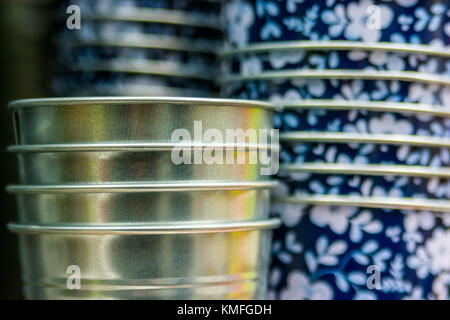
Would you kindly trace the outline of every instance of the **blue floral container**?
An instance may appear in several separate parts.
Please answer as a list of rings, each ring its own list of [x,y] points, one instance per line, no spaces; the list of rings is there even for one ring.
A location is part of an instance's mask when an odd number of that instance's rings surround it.
[[[363,101],[384,101],[427,104],[447,107],[450,106],[450,85],[423,83],[418,81],[414,82],[410,82],[385,79],[375,80],[351,79],[324,79],[298,78],[295,79],[259,80],[239,81],[229,82],[224,84],[222,88],[223,95],[236,98],[278,101],[289,101],[303,99],[323,99],[340,100]]]
[[[281,131],[280,178],[282,188],[274,197],[273,213],[281,217],[284,225],[274,233],[273,256],[269,285],[270,299],[450,299],[450,208],[446,201],[450,195],[449,175],[445,168],[450,165],[450,53],[450,1],[389,0],[383,1],[361,0],[225,0],[222,12],[227,48],[223,56],[222,70],[225,76],[222,86],[222,96],[235,98],[267,100],[286,107],[277,117],[275,125]],[[381,165],[389,166],[396,174],[384,174],[373,169]],[[374,172],[344,170],[344,165]],[[414,175],[412,166],[419,166],[420,175]]]
[[[421,211],[409,211],[363,208],[348,206],[320,206],[277,204],[273,210],[279,213],[283,221],[283,226],[275,232],[269,290],[269,298],[302,300],[307,299],[363,299],[395,300],[402,299],[450,299],[450,214]]]
[[[280,129],[284,132],[295,131],[326,132],[340,132],[361,133],[411,135],[441,137],[450,138],[450,118],[438,117],[430,115],[410,115],[401,113],[389,112],[374,112],[363,110],[327,110],[318,108],[316,109],[293,109],[287,109],[282,113],[277,116],[281,118],[280,122]]]
[[[237,53],[224,56],[223,61],[223,67],[226,75],[231,75],[235,74],[244,75],[256,75],[262,72],[285,70],[330,70],[328,69],[396,71],[412,71],[431,74],[440,74],[446,76],[450,76],[450,65],[448,61],[450,53],[445,56],[435,55],[428,55],[421,53],[386,51],[379,50],[375,51],[365,50],[333,50],[332,48],[320,50],[293,49],[287,50],[276,49],[276,44],[273,49],[268,49],[261,51],[241,53]]]
[[[412,0],[390,0],[386,1],[358,0],[341,1],[337,0],[285,0],[281,1],[265,0],[227,0],[223,12],[223,16],[229,45],[233,47],[244,47],[250,44],[266,42],[306,40],[340,40],[368,42],[412,43],[419,44],[450,45],[450,18],[448,13],[450,2],[443,0],[426,1]]]
[[[440,199],[445,200],[450,198],[450,178],[446,177],[425,177],[403,176],[398,177],[392,176],[378,176],[358,174],[346,174],[345,172],[338,174],[322,174],[290,172],[282,172],[279,176],[282,180],[283,186],[290,194],[313,195],[330,195],[372,197],[410,198],[427,199]]]
[[[448,146],[436,147],[427,147],[404,144],[400,145],[381,143],[344,143],[299,142],[297,143],[283,143],[283,147],[280,152],[280,161],[285,164],[317,163],[336,164],[372,164],[395,165],[427,166],[433,168],[450,167],[450,149]]]

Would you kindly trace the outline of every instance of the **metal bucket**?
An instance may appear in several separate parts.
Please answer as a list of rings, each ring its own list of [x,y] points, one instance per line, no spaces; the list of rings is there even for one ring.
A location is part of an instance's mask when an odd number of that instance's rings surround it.
[[[117,192],[109,192],[104,190],[100,193],[48,193],[31,193],[33,189],[23,189],[16,194],[18,206],[19,222],[26,224],[92,223],[140,223],[144,222],[233,221],[259,220],[268,218],[269,200],[269,188],[277,184],[273,182],[262,182],[258,185],[248,186],[242,183],[231,186],[224,185],[216,190],[211,187],[204,187],[205,190],[196,190],[192,188],[178,189],[148,192],[130,192],[125,187]]]
[[[179,98],[132,98],[118,97],[96,98],[57,98],[22,100],[11,103],[10,107],[14,112],[17,132],[18,144],[56,144],[75,143],[126,142],[151,141],[163,143],[172,142],[172,135],[175,129],[186,129],[190,134],[192,139],[203,140],[203,133],[209,129],[217,129],[225,138],[227,130],[268,129],[272,129],[274,113],[277,109],[273,105],[261,102],[253,102],[240,100]],[[198,129],[200,125],[203,130],[200,137],[194,137],[194,129]]]
[[[143,182],[147,181],[158,182],[177,181],[224,181],[228,182],[257,181],[270,179],[272,177],[261,175],[261,171],[264,166],[259,160],[260,152],[264,152],[264,156],[270,156],[270,149],[261,147],[244,150],[226,149],[222,147],[199,149],[172,147],[159,149],[155,148],[140,146],[108,147],[103,152],[101,146],[82,146],[60,145],[37,148],[30,146],[11,147],[10,150],[18,152],[19,176],[20,182],[24,184],[67,184],[78,183]]]
[[[264,297],[270,251],[271,229],[279,226],[279,220],[273,219],[245,223],[189,224],[156,224],[124,225],[120,227],[113,227],[109,225],[93,226],[82,225],[78,226],[51,225],[41,226],[10,224],[9,229],[19,233],[20,250],[25,294],[28,299],[256,299]],[[80,272],[80,290],[71,290],[67,286],[71,271],[73,267]]]
[[[19,224],[10,224],[10,230],[19,233],[19,240],[25,297],[30,299],[264,299],[270,255],[271,230],[280,224],[276,219],[269,220],[269,189],[278,185],[262,173],[263,164],[257,154],[265,151],[266,159],[279,150],[277,141],[269,141],[276,108],[266,103],[226,100],[174,98],[68,98],[19,101],[12,103],[18,144],[8,149],[18,154],[20,184],[7,187],[9,192],[16,194],[19,208]],[[81,288],[73,291],[68,284],[73,266],[81,272]],[[265,129],[265,141],[254,141],[249,138],[247,130],[260,134],[259,129]],[[209,129],[214,129],[214,137],[222,135],[226,141],[216,141],[203,134]],[[173,140],[172,135],[176,129],[184,129],[185,134]],[[236,136],[240,131],[247,136],[242,142]],[[233,130],[233,141],[228,141],[229,130]],[[174,161],[174,153],[180,161]]]

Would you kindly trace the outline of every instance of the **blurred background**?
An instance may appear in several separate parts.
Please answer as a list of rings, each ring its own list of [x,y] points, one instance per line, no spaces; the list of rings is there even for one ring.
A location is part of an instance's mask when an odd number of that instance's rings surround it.
[[[1,168],[2,190],[0,194],[1,207],[0,222],[0,299],[22,299],[20,279],[20,270],[18,257],[16,236],[6,230],[6,222],[16,220],[15,198],[4,191],[6,184],[16,181],[15,156],[6,152],[6,146],[14,142],[11,115],[8,111],[7,106],[8,101],[16,99],[38,97],[44,97],[49,95],[49,83],[48,76],[49,64],[50,38],[48,33],[51,20],[50,10],[53,5],[51,0],[0,0],[0,74],[1,84],[0,88],[1,122],[0,136],[1,142]]]

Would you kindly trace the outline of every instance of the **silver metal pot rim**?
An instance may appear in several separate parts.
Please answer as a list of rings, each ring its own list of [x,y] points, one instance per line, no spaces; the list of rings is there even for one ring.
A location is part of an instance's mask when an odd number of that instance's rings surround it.
[[[289,101],[291,100],[282,101],[277,103],[287,110],[292,109],[323,109],[347,111],[352,110],[358,110],[378,112],[394,112],[401,113],[424,114],[429,114],[435,116],[446,117],[450,117],[450,108],[433,105],[422,104],[418,103],[391,102],[385,101],[369,101],[347,100],[315,99],[304,99],[306,100]]]
[[[344,132],[320,132],[298,131],[280,133],[280,141],[285,143],[306,142],[340,143],[338,144],[359,143],[382,144],[395,145],[409,145],[427,147],[450,147],[450,139],[446,138],[425,136],[409,135],[383,134],[350,133]]]
[[[147,34],[146,35],[133,33],[127,34],[120,33],[116,39],[108,39],[104,37],[98,40],[70,39],[70,41],[64,40],[65,41],[59,40],[55,41],[56,47],[72,47],[95,46],[126,47],[134,48],[167,50],[206,54],[217,54],[217,44],[211,41],[199,41],[203,44],[200,44],[198,40],[172,36],[162,36]]]
[[[268,181],[244,182],[208,181],[185,181],[181,182],[173,181],[169,182],[139,183],[111,183],[99,184],[95,183],[87,184],[71,184],[49,185],[10,185],[6,187],[7,192],[15,194],[58,194],[62,193],[66,194],[81,193],[136,193],[159,192],[205,191],[230,190],[268,189],[277,187],[280,184],[276,181],[266,180]]]
[[[202,288],[214,286],[225,286],[240,283],[250,283],[258,280],[257,274],[251,273],[242,273],[240,274],[234,274],[223,276],[208,276],[196,277],[194,281],[188,278],[158,278],[154,279],[150,278],[142,279],[115,279],[111,280],[99,279],[84,279],[82,290],[108,291],[113,290],[150,290],[171,289]],[[56,288],[67,289],[66,279],[56,278],[40,278],[38,282],[35,277],[23,275],[22,280],[26,286],[41,286]]]
[[[59,224],[49,225],[26,225],[14,223],[9,223],[8,228],[11,232],[33,234],[49,234],[72,235],[153,235],[176,234],[194,234],[249,231],[258,230],[273,229],[279,227],[281,223],[279,219],[270,219],[266,220],[244,221],[234,222],[194,223],[164,223],[126,224],[114,225],[110,224],[94,225]]]
[[[191,68],[181,63],[174,62],[137,59],[107,59],[103,60],[99,59],[94,59],[96,60],[84,61],[80,64],[72,64],[61,66],[58,71],[59,75],[65,72],[100,72],[123,73],[147,75],[155,75],[165,77],[174,77],[210,81],[215,81],[213,74],[204,74],[200,72],[193,72]]]
[[[429,211],[436,212],[450,212],[450,202],[445,200],[406,198],[382,197],[366,197],[346,195],[295,195],[293,196],[281,196],[273,197],[273,203],[319,205],[357,206],[356,207],[407,210]]]
[[[147,97],[149,96],[123,97],[112,96],[110,97],[75,97],[53,98],[47,98],[25,99],[13,101],[8,104],[8,108],[15,109],[34,107],[57,107],[80,106],[84,106],[110,105],[121,105],[144,104],[149,106],[159,104],[168,104],[184,106],[204,106],[221,108],[222,107],[259,108],[275,111],[279,111],[280,107],[274,105],[267,102],[247,100],[235,99],[203,98],[179,97]]]
[[[340,174],[353,175],[396,176],[405,176],[429,178],[450,178],[450,168],[437,168],[425,166],[397,165],[364,164],[352,164],[330,163],[303,163],[301,164],[286,164],[280,166],[280,171],[288,173],[297,172],[303,172],[317,174]]]
[[[244,47],[235,49],[229,48],[223,49],[222,56],[227,56],[245,53],[253,53],[274,51],[297,50],[322,50],[326,51],[331,50],[347,50],[370,51],[382,51],[401,52],[413,54],[423,54],[437,56],[450,57],[450,50],[443,47],[439,47],[422,44],[396,43],[386,42],[365,42],[338,40],[324,41],[309,41],[290,41],[270,42],[255,44],[251,44]]]
[[[154,23],[159,23],[173,25],[215,29],[216,30],[221,30],[221,26],[216,23],[207,23],[215,16],[201,13],[193,13],[180,10],[142,7],[129,7],[124,10],[112,10],[111,12],[102,14],[98,13],[85,14],[82,18],[86,21],[110,21],[131,22]]]
[[[302,79],[341,79],[350,80],[354,79],[371,80],[393,80],[409,82],[415,82],[444,85],[450,85],[450,77],[437,75],[435,74],[410,71],[360,70],[315,70],[313,69],[309,70],[306,69],[302,70],[268,71],[262,72],[252,75],[245,75],[233,74],[224,78],[222,81],[223,83],[252,81],[263,80],[274,80],[293,79],[297,78]]]
[[[238,143],[234,144],[210,143],[195,142],[191,143],[151,142],[147,142],[145,143],[81,143],[77,144],[73,143],[67,144],[47,144],[25,145],[15,145],[7,147],[7,152],[20,153],[53,152],[106,152],[110,151],[123,152],[151,152],[168,151],[186,149],[193,150],[214,149],[229,150],[244,151],[267,150],[271,150],[275,151],[279,150],[279,145],[257,144],[245,144]]]
[[[240,284],[242,285],[247,284],[247,285],[258,280],[257,277],[253,279],[245,279],[226,282],[222,280],[222,281],[216,283],[200,284],[195,283],[162,285],[160,284],[131,285],[123,284],[111,284],[105,283],[105,280],[91,280],[93,284],[87,284],[83,283],[82,289],[76,291],[84,292],[89,291],[94,291],[97,293],[104,293],[113,290],[162,290],[166,289],[173,290],[182,289],[180,290],[195,289],[223,287]],[[48,281],[44,282],[41,281],[37,283],[28,280],[22,277],[22,282],[25,287],[50,287],[53,289],[58,289],[67,290],[67,283],[57,284]],[[91,298],[95,300],[99,300],[99,296]]]

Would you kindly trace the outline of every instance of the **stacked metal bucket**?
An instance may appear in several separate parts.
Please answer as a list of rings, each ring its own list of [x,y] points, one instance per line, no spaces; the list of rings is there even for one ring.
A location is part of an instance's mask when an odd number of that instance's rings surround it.
[[[219,1],[201,0],[79,0],[60,2],[54,31],[55,49],[55,61],[52,85],[53,94],[59,96],[103,96],[107,95],[132,96],[179,96],[218,97],[218,85],[213,81],[217,76],[216,50],[222,39],[218,21],[220,5]],[[77,13],[81,19],[79,29],[74,25]]]
[[[16,195],[19,209],[18,223],[10,224],[9,229],[18,233],[25,297],[31,299],[250,299],[264,297],[270,253],[271,230],[279,224],[278,220],[269,218],[269,189],[277,184],[261,172],[259,163],[229,161],[243,156],[248,157],[251,151],[276,150],[276,144],[221,143],[204,139],[209,129],[224,136],[227,130],[271,130],[275,109],[271,104],[236,100],[171,98],[53,98],[16,101],[9,105],[14,115],[17,144],[8,148],[18,156],[20,184],[8,186],[8,191]],[[209,163],[204,155],[207,151],[214,154],[215,162]],[[202,125],[200,135],[196,125],[199,121]]]
[[[226,31],[227,47],[223,55],[223,95],[227,97],[269,100],[285,107],[275,123],[281,130],[281,171],[279,177],[284,185],[274,199],[273,211],[281,215],[283,225],[275,235],[270,281],[270,299],[450,299],[450,172],[447,167],[450,163],[450,49],[450,1],[392,1],[374,2],[370,0],[333,1],[323,0],[287,1],[225,0],[222,16]]]

